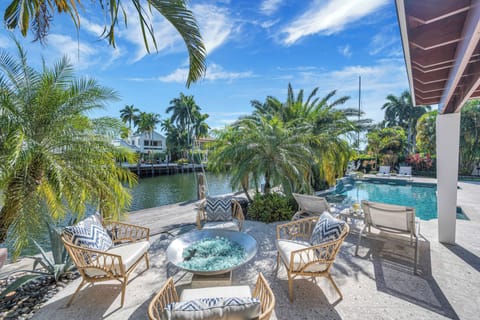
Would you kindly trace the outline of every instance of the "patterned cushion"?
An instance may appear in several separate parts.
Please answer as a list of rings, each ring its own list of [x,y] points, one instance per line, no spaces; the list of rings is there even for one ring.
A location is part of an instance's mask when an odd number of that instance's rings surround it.
[[[177,320],[185,320],[230,319],[258,319],[261,310],[260,301],[256,298],[244,297],[246,298],[231,297],[229,298],[203,298],[187,301],[168,304],[163,311],[162,319]]]
[[[206,202],[205,209],[207,222],[214,221],[230,221],[233,219],[232,214],[232,197],[229,196],[225,197],[207,197]]]
[[[112,247],[113,243],[111,238],[103,226],[101,222],[101,218],[96,214],[90,216],[79,222],[74,226],[70,226],[65,228],[63,232],[67,234],[70,237],[73,244],[86,248],[98,250],[105,251]]]
[[[345,225],[345,221],[339,220],[333,217],[329,212],[325,211],[319,218],[315,226],[310,239],[310,243],[313,245],[317,245],[329,241],[338,239]]]

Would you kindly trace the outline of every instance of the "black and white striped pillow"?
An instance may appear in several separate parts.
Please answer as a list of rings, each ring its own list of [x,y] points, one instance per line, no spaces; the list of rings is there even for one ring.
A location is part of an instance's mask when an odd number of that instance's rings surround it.
[[[74,244],[85,248],[98,250],[101,251],[106,251],[113,246],[113,242],[110,236],[105,229],[102,224],[98,215],[92,215],[72,226],[66,227],[63,232],[68,235],[72,242]]]

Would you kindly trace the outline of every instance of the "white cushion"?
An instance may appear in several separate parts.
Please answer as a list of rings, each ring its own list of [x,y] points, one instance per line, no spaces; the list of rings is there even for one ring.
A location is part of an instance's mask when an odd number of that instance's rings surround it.
[[[147,252],[151,244],[145,240],[143,241],[139,241],[137,242],[124,244],[113,247],[106,252],[109,253],[119,255],[122,257],[122,262],[125,272]],[[102,276],[106,274],[105,272],[99,269],[95,268],[88,268],[84,270],[88,276]],[[115,267],[115,271],[117,274],[121,274],[120,266],[116,263]],[[106,261],[107,266],[112,261]],[[115,259],[115,263],[119,260]]]
[[[285,263],[288,268],[290,268],[291,252],[311,247],[312,245],[309,243],[304,241],[286,240],[280,239],[276,241],[277,250],[280,254],[280,256]],[[312,255],[316,254],[314,250],[310,250],[309,253],[296,254],[294,258],[293,268],[294,269],[290,271],[300,271],[302,267],[304,267],[307,262],[317,259]],[[329,264],[319,263],[314,264],[310,265],[303,271],[308,272],[322,272],[326,270]]]
[[[204,298],[172,303],[167,305],[162,312],[162,319],[169,320],[232,320],[236,319],[241,320],[258,320],[261,309],[260,301],[256,298],[246,297],[232,297],[228,298],[214,297],[212,298]]]
[[[204,298],[221,297],[225,298],[236,297],[251,297],[251,292],[248,286],[223,286],[218,287],[212,287],[193,289],[184,289],[180,296],[180,301],[186,301]]]
[[[208,222],[204,224],[203,229],[219,229],[228,230],[239,231],[239,227],[237,219],[232,221],[222,221]]]

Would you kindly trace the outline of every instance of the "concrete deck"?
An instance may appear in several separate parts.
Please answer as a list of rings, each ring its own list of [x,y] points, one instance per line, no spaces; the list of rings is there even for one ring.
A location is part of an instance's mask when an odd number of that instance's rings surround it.
[[[478,319],[480,308],[480,184],[459,182],[458,203],[470,220],[457,220],[457,244],[453,246],[438,243],[437,220],[422,221],[419,255],[419,275],[413,275],[413,248],[408,245],[408,241],[400,241],[367,239],[363,241],[358,257],[353,255],[357,238],[356,229],[352,231],[342,247],[332,271],[333,277],[343,293],[344,299],[340,301],[334,290],[325,279],[299,279],[294,282],[295,301],[290,303],[287,296],[288,289],[285,271],[281,267],[277,277],[275,270],[276,253],[274,241],[276,225],[249,221],[245,222],[245,231],[257,239],[259,249],[256,258],[233,273],[233,283],[238,284],[248,284],[253,288],[258,272],[263,272],[274,291],[277,301],[273,319]],[[154,234],[150,251],[151,263],[150,269],[142,273],[145,264],[141,264],[127,287],[126,302],[124,308],[120,309],[120,285],[115,282],[100,283],[82,290],[71,307],[66,308],[65,304],[80,282],[79,278],[57,294],[35,315],[34,319],[146,319],[148,303],[169,276],[173,276],[180,290],[190,284],[191,276],[168,264],[164,252],[174,235],[192,230],[195,217],[195,202],[133,212],[129,221],[150,227]],[[170,230],[173,236],[160,232]]]

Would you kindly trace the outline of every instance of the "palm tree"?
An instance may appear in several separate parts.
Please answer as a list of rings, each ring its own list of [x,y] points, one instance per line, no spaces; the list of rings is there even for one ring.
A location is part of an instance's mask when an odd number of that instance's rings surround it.
[[[403,128],[407,131],[407,151],[412,154],[415,150],[416,125],[419,118],[426,112],[431,110],[431,106],[422,106],[414,107],[409,91],[405,90],[399,97],[392,95],[388,95],[386,99],[388,100],[382,107],[385,111],[385,119],[387,127],[392,127],[399,126]]]
[[[137,16],[140,24],[146,50],[150,52],[149,39],[157,51],[157,44],[152,23],[149,18],[152,13],[152,8],[162,15],[177,31],[183,39],[189,55],[190,67],[186,85],[187,86],[203,77],[206,69],[205,60],[206,52],[194,14],[187,8],[185,0],[170,1],[160,0],[146,0],[145,5],[137,0],[130,0],[137,12]],[[28,29],[32,27],[36,40],[44,41],[48,34],[51,22],[56,13],[67,13],[74,22],[76,29],[80,28],[81,20],[78,8],[82,8],[87,4],[78,0],[12,0],[5,10],[4,17],[4,22],[9,29],[19,28],[23,36],[26,36]],[[90,1],[99,5],[106,20],[102,36],[108,39],[110,45],[115,46],[115,28],[122,19],[127,27],[128,18],[121,0],[107,0],[108,5],[102,0]],[[98,8],[92,8],[93,12]],[[119,16],[119,11],[123,17]]]
[[[134,161],[135,155],[122,149],[115,148],[106,137],[95,132],[95,126],[85,115],[85,113],[103,106],[108,100],[116,99],[117,95],[113,90],[100,86],[95,80],[82,78],[78,79],[74,76],[72,67],[64,57],[51,68],[44,66],[42,71],[38,71],[28,66],[25,52],[17,41],[18,59],[5,52],[0,53],[0,128],[0,189],[3,194],[3,205],[0,211],[0,242],[5,241],[7,234],[11,237],[17,253],[26,245],[29,230],[40,223],[41,213],[46,212],[54,218],[61,218],[67,211],[79,217],[84,214],[87,206],[92,205],[100,210],[105,217],[117,219],[132,199],[122,182],[130,185],[135,182],[135,176],[127,169],[117,166],[116,159]]]
[[[138,118],[138,115],[140,111],[137,107],[136,109],[133,104],[131,105],[127,105],[122,109],[120,111],[120,117],[124,123],[129,123],[129,128],[131,131],[132,127],[132,122],[136,122]]]
[[[342,176],[348,162],[351,150],[345,138],[365,128],[365,125],[369,123],[370,119],[365,119],[359,122],[348,120],[349,116],[358,115],[358,110],[350,109],[336,109],[350,99],[346,96],[335,99],[336,90],[331,91],[323,97],[317,97],[319,88],[314,88],[305,101],[303,89],[296,96],[289,83],[287,93],[287,99],[284,104],[274,97],[268,97],[263,105],[255,101],[251,104],[255,108],[254,115],[278,120],[284,123],[287,127],[302,131],[305,136],[309,138],[310,147],[315,151],[316,158],[315,165],[319,175],[317,179],[326,181],[330,184],[334,184],[336,176]]]
[[[230,128],[221,132],[209,158],[209,166],[217,170],[229,167],[232,187],[241,185],[249,200],[248,187],[245,182],[251,178],[257,183],[263,179],[265,186],[265,193],[270,193],[272,186],[281,184],[287,193],[309,186],[311,177],[311,167],[313,160],[313,151],[306,142],[304,135],[286,127],[280,122],[259,117],[255,118],[242,119]]]
[[[148,133],[150,138],[152,139],[153,137],[153,131],[155,130],[156,126],[156,125],[160,123],[160,115],[155,113],[149,113],[143,112],[139,115],[137,124],[138,128],[138,132],[143,133]]]

